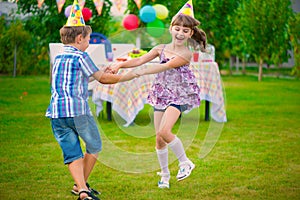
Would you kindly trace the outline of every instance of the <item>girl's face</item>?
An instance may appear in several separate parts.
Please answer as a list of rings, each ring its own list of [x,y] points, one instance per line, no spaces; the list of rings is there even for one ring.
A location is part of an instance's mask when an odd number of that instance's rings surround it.
[[[171,27],[171,32],[170,30],[172,37],[174,43],[175,41],[175,44],[180,45],[184,45],[188,38],[190,38],[192,36],[193,32],[191,28],[182,26],[175,25]]]

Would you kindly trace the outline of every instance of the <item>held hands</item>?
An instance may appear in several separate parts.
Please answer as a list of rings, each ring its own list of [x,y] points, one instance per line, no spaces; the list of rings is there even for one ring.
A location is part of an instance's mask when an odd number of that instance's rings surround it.
[[[135,69],[133,70],[127,70],[122,72],[121,74],[122,76],[119,81],[122,82],[128,81],[134,79],[134,78],[138,78],[139,76],[143,75],[142,71],[139,69]],[[121,62],[116,62],[118,63],[114,63],[111,65],[107,66],[104,70],[105,73],[116,74],[117,74],[120,68],[122,68]]]
[[[106,73],[110,73],[114,74],[118,73],[119,69],[121,68],[120,63],[115,63],[111,65],[106,68],[105,71]]]

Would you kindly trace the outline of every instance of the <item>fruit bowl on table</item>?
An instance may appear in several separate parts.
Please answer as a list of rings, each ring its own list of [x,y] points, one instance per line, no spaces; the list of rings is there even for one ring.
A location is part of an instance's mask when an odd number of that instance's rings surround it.
[[[140,49],[133,49],[129,54],[128,52],[129,57],[133,58],[137,58],[147,53],[147,51]]]

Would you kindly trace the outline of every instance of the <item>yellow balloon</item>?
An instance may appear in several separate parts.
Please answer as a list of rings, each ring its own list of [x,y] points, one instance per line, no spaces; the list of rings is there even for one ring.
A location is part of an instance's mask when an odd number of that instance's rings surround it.
[[[168,9],[163,5],[161,4],[156,4],[152,6],[154,7],[152,8],[154,8],[156,12],[156,16],[157,18],[162,20],[163,19],[167,18],[167,17],[169,13]]]

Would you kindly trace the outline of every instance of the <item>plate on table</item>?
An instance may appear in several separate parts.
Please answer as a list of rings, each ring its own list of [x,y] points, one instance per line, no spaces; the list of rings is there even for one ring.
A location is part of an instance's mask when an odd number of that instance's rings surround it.
[[[116,58],[117,61],[122,62],[127,61],[127,58]]]

